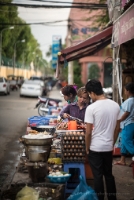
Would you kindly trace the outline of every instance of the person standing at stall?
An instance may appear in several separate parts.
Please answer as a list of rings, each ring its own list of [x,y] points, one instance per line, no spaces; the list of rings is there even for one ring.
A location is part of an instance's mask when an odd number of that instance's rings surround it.
[[[65,119],[68,118],[69,120],[70,116],[80,119],[84,122],[84,118],[87,105],[86,103],[88,98],[88,94],[85,89],[86,88],[81,87],[83,88],[80,88],[77,92],[78,101],[76,102],[71,103],[65,108],[61,111],[60,116]]]
[[[86,130],[85,140],[86,146],[86,152],[88,156],[90,166],[92,170],[94,178],[94,188],[99,200],[104,200],[104,190],[103,175],[105,178],[107,193],[108,200],[116,200],[116,187],[114,177],[112,174],[112,153],[114,144],[118,136],[120,129],[120,121],[119,123],[120,115],[119,117],[120,110],[119,105],[115,102],[106,98],[103,93],[103,89],[100,82],[94,79],[87,82],[86,86],[86,90],[93,101],[94,103],[88,106],[86,110],[85,116]]]
[[[67,85],[61,89],[61,93],[63,94],[65,101],[67,101],[68,104],[75,102],[77,102],[78,98],[77,100],[77,92],[74,86],[72,85]]]
[[[126,161],[125,158],[128,153],[130,153],[133,157],[134,155],[134,82],[130,82],[132,83],[128,83],[125,87],[125,93],[128,99],[123,102],[121,106],[121,111],[122,115],[120,119],[122,132],[121,133],[121,157],[120,161],[115,162],[114,164],[117,165],[126,165]]]

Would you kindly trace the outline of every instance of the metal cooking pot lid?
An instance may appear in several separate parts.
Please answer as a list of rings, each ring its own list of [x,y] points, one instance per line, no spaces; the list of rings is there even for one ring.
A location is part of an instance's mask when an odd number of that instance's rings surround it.
[[[45,150],[29,150],[30,153],[47,153],[47,151]]]
[[[39,125],[41,126],[37,126],[37,128],[55,128],[55,126],[47,125]]]
[[[28,137],[28,135],[23,135],[22,138],[26,139],[30,140],[28,139],[36,140],[40,140],[44,139],[42,140],[47,139],[52,139],[54,137],[50,135],[45,135],[42,137],[38,137],[38,133],[37,135],[33,135],[33,139],[32,137]],[[47,136],[48,136],[48,137],[47,138]]]

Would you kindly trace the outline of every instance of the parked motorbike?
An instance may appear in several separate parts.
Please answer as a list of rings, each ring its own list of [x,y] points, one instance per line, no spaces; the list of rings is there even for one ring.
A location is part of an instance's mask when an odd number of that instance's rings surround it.
[[[10,83],[10,88],[13,92],[13,90],[18,90],[18,88],[16,80],[11,80]]]
[[[38,114],[41,116],[43,116],[51,114],[50,111],[51,113],[51,108],[56,108],[58,107],[60,102],[61,102],[63,101],[59,99],[47,98],[49,97],[44,98],[40,97],[38,98],[38,102],[35,107],[36,108],[38,108]]]

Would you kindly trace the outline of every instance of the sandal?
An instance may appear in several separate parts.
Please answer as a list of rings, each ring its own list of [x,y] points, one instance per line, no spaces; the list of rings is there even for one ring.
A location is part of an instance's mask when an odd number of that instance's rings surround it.
[[[118,161],[113,164],[115,165],[119,165],[126,166],[126,163],[122,163],[119,161]]]

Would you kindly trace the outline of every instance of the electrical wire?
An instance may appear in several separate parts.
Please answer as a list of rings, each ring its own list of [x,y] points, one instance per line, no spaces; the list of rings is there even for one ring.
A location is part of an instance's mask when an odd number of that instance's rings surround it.
[[[84,2],[86,3],[74,2],[67,2],[63,1],[65,2],[61,1],[54,1],[44,0],[46,1],[42,0],[27,0],[30,1],[38,2],[49,3],[57,3],[66,4],[79,5],[97,5],[93,3],[88,3]],[[106,4],[98,4],[102,6],[103,5],[108,5]]]
[[[26,4],[14,3],[0,2],[0,5],[3,6],[16,6],[30,8],[73,8],[88,9],[101,9],[99,8],[103,9],[107,9],[107,5],[105,4],[91,4],[87,5],[85,4],[79,5],[72,5],[74,6],[70,5],[47,5],[41,4],[43,5],[37,4]]]

